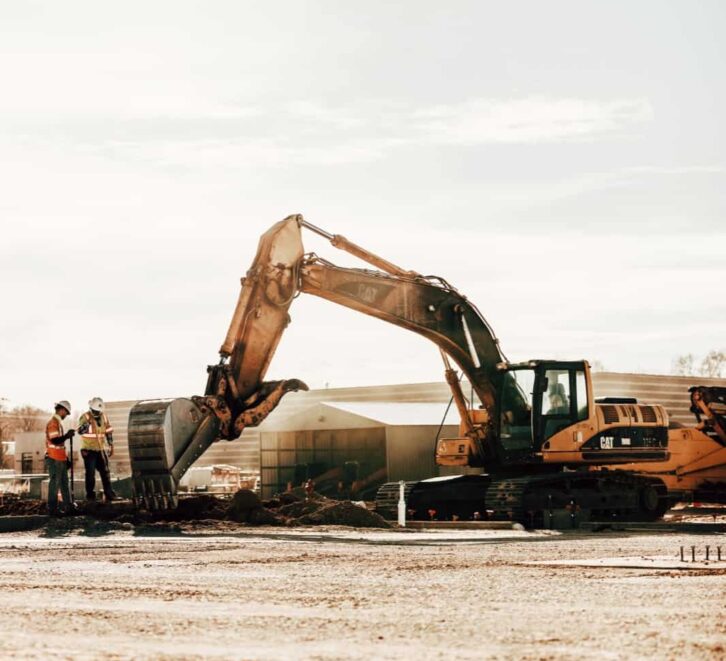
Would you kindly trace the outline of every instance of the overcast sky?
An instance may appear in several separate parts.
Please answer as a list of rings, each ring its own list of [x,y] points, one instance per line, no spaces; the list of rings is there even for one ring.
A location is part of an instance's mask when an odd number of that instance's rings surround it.
[[[302,213],[310,222],[355,241],[407,268],[443,276],[474,301],[493,325],[509,358],[590,358],[609,370],[668,373],[675,355],[726,348],[726,253],[725,2],[717,1],[539,2],[224,2],[68,0],[0,3],[0,397],[45,407],[65,397],[80,411],[92,395],[111,400],[201,394],[232,314],[239,287],[263,230],[289,213]],[[292,321],[268,373],[269,378],[298,377],[315,387],[440,380],[442,366],[435,345],[406,331],[308,296],[294,302]],[[314,236],[306,247],[343,264],[355,263]]]

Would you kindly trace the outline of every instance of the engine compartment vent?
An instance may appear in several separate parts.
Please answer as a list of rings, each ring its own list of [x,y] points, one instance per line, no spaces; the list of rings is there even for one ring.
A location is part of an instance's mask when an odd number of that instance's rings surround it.
[[[612,405],[602,405],[601,408],[605,424],[613,424],[619,422],[620,418],[618,411],[616,406]]]
[[[650,423],[657,423],[657,418],[655,410],[652,406],[640,405],[640,410],[643,422]]]

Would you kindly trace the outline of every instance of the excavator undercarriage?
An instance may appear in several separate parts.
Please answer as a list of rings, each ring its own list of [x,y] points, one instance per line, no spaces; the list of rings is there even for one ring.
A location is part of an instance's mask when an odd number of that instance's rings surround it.
[[[591,520],[606,521],[651,521],[660,518],[671,505],[665,485],[659,479],[621,471],[602,473],[580,470],[509,477],[498,475],[460,475],[406,483],[404,490],[408,516],[414,520],[507,520],[519,522],[529,527],[547,527],[557,512],[567,511],[579,522]],[[379,489],[376,499],[376,511],[391,519],[396,518],[400,483],[386,483]]]

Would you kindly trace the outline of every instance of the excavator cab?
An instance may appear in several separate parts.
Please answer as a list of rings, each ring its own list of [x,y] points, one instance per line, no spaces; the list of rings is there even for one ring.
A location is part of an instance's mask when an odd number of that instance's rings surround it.
[[[502,382],[499,412],[499,452],[503,464],[519,463],[528,459],[535,462],[541,461],[541,452],[547,441],[559,432],[588,418],[590,408],[588,395],[590,378],[588,364],[584,361],[530,361],[526,363],[507,366]]]
[[[495,450],[486,457],[478,450],[476,441],[463,425],[458,439],[440,439],[437,445],[437,464],[445,466],[461,466],[494,468],[499,465],[542,463],[542,451],[549,439],[565,429],[589,417],[590,409],[588,394],[591,390],[588,364],[584,361],[550,361],[534,360],[519,364],[501,363],[498,378],[497,414],[498,426],[492,429],[491,442]],[[477,417],[482,411],[470,409],[466,414],[471,422],[469,429],[477,429]]]

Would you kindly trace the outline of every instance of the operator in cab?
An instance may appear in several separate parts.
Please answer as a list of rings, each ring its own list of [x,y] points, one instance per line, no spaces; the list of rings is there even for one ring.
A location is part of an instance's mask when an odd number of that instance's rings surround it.
[[[74,508],[68,481],[68,470],[70,462],[65,446],[65,441],[71,439],[75,435],[75,430],[71,429],[64,431],[63,420],[70,415],[71,405],[67,400],[61,400],[55,403],[55,412],[52,418],[47,423],[45,432],[46,438],[46,465],[49,476],[48,497],[48,511],[51,516],[60,516],[72,512]],[[58,504],[58,493],[60,489],[62,500],[62,510]]]
[[[109,502],[118,499],[112,489],[110,479],[109,459],[113,454],[113,429],[104,411],[104,401],[99,397],[94,397],[89,402],[89,410],[81,415],[78,424],[78,431],[82,438],[81,453],[84,462],[86,499],[90,501],[96,501],[95,488],[95,475],[97,471],[100,475],[104,494],[104,501]]]
[[[546,413],[546,415],[565,415],[569,413],[569,408],[563,384],[556,384],[550,388],[549,397],[549,408]]]

